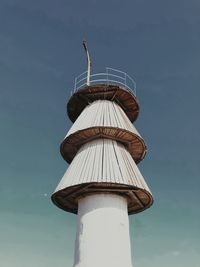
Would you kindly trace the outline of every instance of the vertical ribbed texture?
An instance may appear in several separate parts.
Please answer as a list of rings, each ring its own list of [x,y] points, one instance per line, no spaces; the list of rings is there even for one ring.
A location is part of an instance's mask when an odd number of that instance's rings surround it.
[[[98,100],[87,106],[79,116],[67,134],[66,137],[80,130],[86,129],[87,128],[101,126],[106,127],[112,127],[124,129],[128,131],[132,132],[140,136],[138,132],[133,125],[119,105],[118,105],[114,102],[113,102],[106,100]]]
[[[115,141],[107,139],[97,139],[82,146],[71,163],[58,186],[56,189],[56,191],[75,185],[86,183],[100,182],[113,183],[128,185],[134,186],[141,189],[144,189],[150,192],[150,191],[145,181],[130,154],[123,145]]]

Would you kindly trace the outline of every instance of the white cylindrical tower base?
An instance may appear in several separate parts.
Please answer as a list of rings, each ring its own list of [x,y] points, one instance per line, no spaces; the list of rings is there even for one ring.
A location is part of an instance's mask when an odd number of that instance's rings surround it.
[[[75,260],[74,267],[132,267],[131,250],[129,232],[129,224],[127,208],[127,201],[125,197],[113,194],[93,194],[85,197],[79,200],[78,211],[78,217],[77,234],[75,248]]]

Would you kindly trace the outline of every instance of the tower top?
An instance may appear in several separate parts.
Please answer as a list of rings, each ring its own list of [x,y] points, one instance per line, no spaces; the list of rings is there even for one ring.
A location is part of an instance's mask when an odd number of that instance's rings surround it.
[[[89,52],[86,41],[83,41],[83,45],[85,52],[87,60],[87,70],[79,75],[75,79],[74,88],[71,92],[71,97],[67,105],[67,112],[70,119],[73,123],[77,119],[86,106],[97,100],[109,100],[117,103],[124,111],[128,117],[132,122],[136,120],[138,116],[139,110],[139,106],[138,102],[136,98],[136,82],[125,72],[113,68],[107,67],[105,71],[100,73],[95,73],[91,74],[91,61]]]
[[[86,106],[91,103],[97,100],[108,100],[116,102],[124,111],[128,117],[132,122],[136,120],[138,116],[139,110],[139,105],[138,101],[136,97],[136,82],[128,74],[124,72],[107,66],[105,71],[100,73],[93,73],[88,76],[88,72],[90,69],[84,72],[75,78],[74,88],[71,92],[71,97],[67,105],[68,116],[73,123],[81,113]],[[89,79],[89,85],[87,84]]]

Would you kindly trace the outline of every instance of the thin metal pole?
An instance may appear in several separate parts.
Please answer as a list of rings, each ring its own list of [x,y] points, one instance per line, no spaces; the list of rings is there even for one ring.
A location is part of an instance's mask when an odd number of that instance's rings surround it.
[[[91,65],[90,57],[89,52],[88,50],[86,41],[83,41],[83,46],[85,50],[86,54],[88,67],[87,76],[87,84],[89,87],[90,83],[90,79]]]

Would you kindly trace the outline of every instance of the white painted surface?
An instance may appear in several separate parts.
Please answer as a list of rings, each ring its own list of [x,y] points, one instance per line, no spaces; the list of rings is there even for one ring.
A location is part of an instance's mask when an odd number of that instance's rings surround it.
[[[132,267],[130,242],[129,231],[129,223],[127,211],[127,203],[126,198],[112,194],[95,194],[86,197],[79,200],[77,228],[77,235],[75,247],[75,260],[74,267]]]
[[[114,127],[124,129],[134,133],[139,136],[141,136],[140,135],[127,116],[120,106],[114,102],[106,100],[98,100],[93,102],[89,105],[85,107],[85,108],[74,123],[68,132],[66,136],[66,137],[80,130],[81,130],[92,127],[101,126],[106,127]]]
[[[145,189],[146,191],[151,192],[150,191],[145,181],[136,164],[130,154],[123,145],[113,140],[105,139],[97,139],[83,145],[78,152],[74,158],[56,189],[55,192],[73,185],[76,185],[84,183],[97,182],[102,183],[104,182],[121,184],[134,186],[141,189]]]

